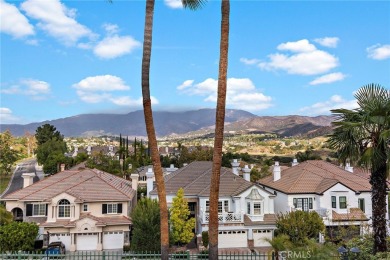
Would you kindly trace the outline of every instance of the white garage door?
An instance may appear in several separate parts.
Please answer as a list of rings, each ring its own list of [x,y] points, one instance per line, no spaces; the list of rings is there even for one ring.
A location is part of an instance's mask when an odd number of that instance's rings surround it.
[[[103,249],[123,249],[124,241],[124,235],[123,231],[115,231],[111,232],[104,232],[103,235]]]
[[[98,233],[79,233],[78,235],[77,233],[76,243],[77,249],[78,251],[89,250],[97,250],[98,237]]]
[[[272,230],[253,230],[254,247],[265,247],[272,246],[265,240],[267,239],[272,240]]]
[[[221,248],[230,248],[247,247],[247,231],[243,230],[236,230],[234,231],[219,231],[218,242],[218,247]]]
[[[57,242],[61,241],[65,246],[65,250],[68,251],[70,250],[71,242],[71,237],[69,233],[52,233],[50,234],[49,243],[53,242]]]

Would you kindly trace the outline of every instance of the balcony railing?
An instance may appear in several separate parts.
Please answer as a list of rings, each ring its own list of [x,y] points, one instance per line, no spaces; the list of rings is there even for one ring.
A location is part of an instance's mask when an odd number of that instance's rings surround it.
[[[327,209],[325,208],[320,208],[316,209],[309,209],[304,211],[314,211],[318,213],[321,217],[327,217]],[[291,208],[291,211],[304,210],[301,208]]]
[[[226,223],[234,223],[243,222],[244,218],[244,214],[242,213],[224,212],[225,213],[220,213],[218,214],[218,218],[219,222]],[[209,221],[209,213],[207,212],[205,213],[203,213],[202,219],[202,223],[208,223]]]

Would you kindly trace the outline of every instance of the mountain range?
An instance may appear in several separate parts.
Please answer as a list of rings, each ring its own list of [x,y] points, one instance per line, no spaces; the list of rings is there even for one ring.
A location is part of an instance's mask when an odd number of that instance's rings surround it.
[[[125,114],[84,114],[65,118],[22,125],[18,124],[0,124],[1,133],[8,129],[15,136],[23,136],[27,131],[34,134],[38,126],[45,124],[49,124],[53,125],[66,137],[82,137],[107,135],[138,136],[146,136],[146,134],[143,111],[139,110]],[[330,116],[319,116],[315,117],[299,116],[295,115],[291,116],[257,116],[244,110],[227,109],[225,116],[226,125],[225,130],[229,132],[240,133],[275,133],[284,136],[312,136],[322,135],[329,132],[331,123],[334,119]],[[157,111],[153,113],[154,122],[157,136],[161,137],[167,136],[188,134],[195,131],[207,134],[213,132],[215,121],[215,109],[201,109],[192,111],[180,112],[169,112]]]

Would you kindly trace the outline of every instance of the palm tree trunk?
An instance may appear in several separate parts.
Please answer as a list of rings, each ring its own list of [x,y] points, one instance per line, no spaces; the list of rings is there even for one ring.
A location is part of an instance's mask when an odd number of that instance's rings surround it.
[[[146,0],[146,13],[144,33],[143,58],[142,61],[142,89],[143,101],[144,115],[149,146],[151,151],[151,154],[156,181],[158,194],[160,211],[161,244],[161,259],[168,260],[169,240],[168,217],[168,211],[167,207],[165,185],[158,150],[153,118],[150,95],[149,77],[150,71],[150,64],[152,40],[153,15],[154,11],[154,0]]]
[[[386,161],[380,167],[372,171],[371,175],[370,182],[372,186],[372,220],[374,239],[374,254],[378,252],[387,252],[386,235],[386,229],[387,231],[386,222],[386,210],[387,206],[386,199],[387,192],[386,171]]]
[[[229,24],[230,4],[230,0],[222,0],[221,9],[222,16],[221,27],[220,52],[218,86],[218,90],[216,114],[215,137],[214,144],[213,161],[211,182],[210,189],[210,211],[209,234],[209,259],[218,259],[218,204],[219,196],[220,174],[222,159],[222,150],[224,129],[226,96],[227,80],[228,55],[229,35]]]

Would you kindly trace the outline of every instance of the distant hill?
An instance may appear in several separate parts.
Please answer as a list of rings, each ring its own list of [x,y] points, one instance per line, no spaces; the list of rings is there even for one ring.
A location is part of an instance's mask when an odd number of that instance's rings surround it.
[[[146,132],[145,127],[143,111],[139,110],[125,114],[85,114],[59,119],[23,125],[13,124],[0,124],[0,131],[2,132],[9,129],[14,136],[23,136],[27,130],[34,134],[38,126],[45,124],[49,124],[53,125],[66,137],[78,137],[110,135],[119,135],[119,134],[131,136],[146,136]],[[154,120],[157,136],[163,136],[175,134],[183,134],[189,132],[198,130],[205,127],[212,127],[215,123],[215,109],[202,109],[193,111],[179,112],[154,112]],[[241,110],[227,109],[225,119],[227,123],[245,120],[256,116],[248,112]]]

